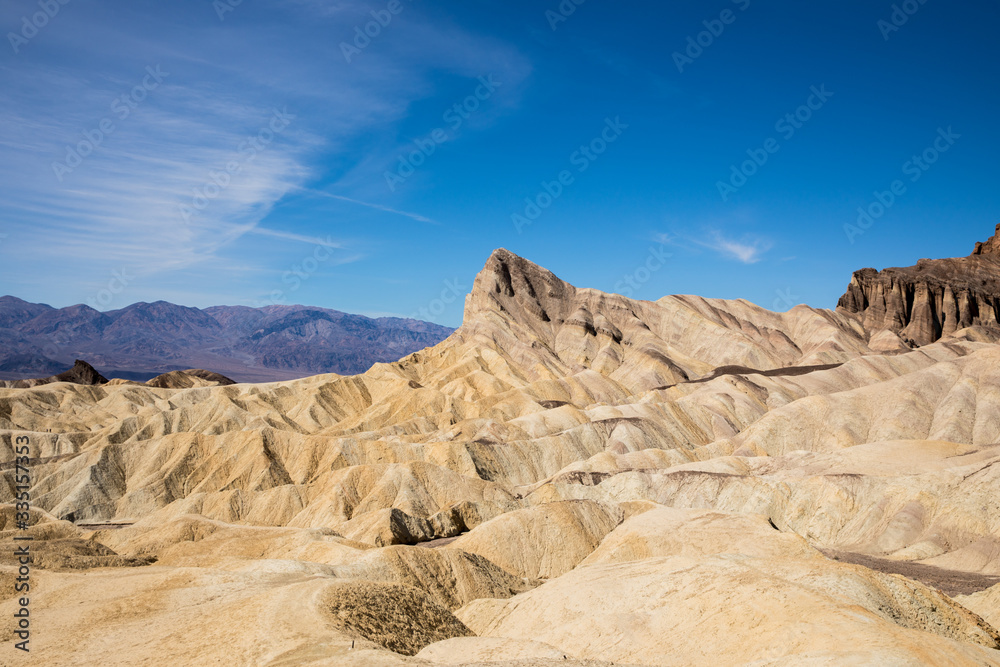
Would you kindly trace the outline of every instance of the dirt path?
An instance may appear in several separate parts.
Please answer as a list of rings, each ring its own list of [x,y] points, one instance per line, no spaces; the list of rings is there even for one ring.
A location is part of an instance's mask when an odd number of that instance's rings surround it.
[[[840,367],[844,363],[835,363],[833,364],[800,366],[796,366],[765,370],[761,370],[737,365],[729,365],[716,368],[712,373],[704,377],[675,384],[658,387],[654,390],[665,390],[679,385],[705,383],[724,376],[739,375],[760,375],[770,377],[797,377],[820,371],[831,370]]]
[[[135,523],[79,523],[75,525],[79,528],[86,530],[116,530],[132,526]]]
[[[860,565],[879,572],[902,575],[940,590],[949,596],[970,594],[983,590],[1000,583],[1000,577],[946,569],[914,562],[889,560],[857,553],[832,550],[820,550],[829,558],[842,562]]]
[[[442,538],[419,543],[416,546],[428,548],[437,548],[445,546],[457,540],[461,536],[454,536],[456,537]]]

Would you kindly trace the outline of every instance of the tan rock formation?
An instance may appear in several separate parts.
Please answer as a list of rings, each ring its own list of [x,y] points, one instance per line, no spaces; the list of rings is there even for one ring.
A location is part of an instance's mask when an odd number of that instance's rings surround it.
[[[996,633],[985,621],[914,577],[930,571],[959,578],[977,615],[997,619],[997,597],[987,590],[1000,574],[1000,465],[1000,349],[985,322],[956,315],[952,334],[914,350],[901,341],[910,323],[873,328],[869,316],[801,307],[777,314],[745,302],[670,295],[652,303],[575,287],[503,249],[491,256],[466,302],[466,322],[446,342],[353,377],[330,375],[259,385],[221,383],[189,374],[190,382],[79,384],[60,382],[0,390],[0,540],[14,536],[18,437],[30,441],[32,528],[40,557],[31,612],[46,620],[33,655],[46,665],[222,664],[253,665],[372,665],[491,664],[662,664],[665,654],[682,664],[1000,664]],[[0,559],[0,584],[12,582],[13,562]],[[17,601],[0,599],[0,616],[10,618]],[[830,560],[816,549],[836,550],[846,562]],[[893,562],[913,577],[891,574]],[[868,557],[871,568],[846,563]],[[989,252],[967,261],[992,262]]]
[[[611,511],[595,501],[580,500],[549,503],[508,513],[479,526],[447,547],[482,556],[508,572],[527,579],[548,579],[558,577],[571,570],[592,552],[622,519],[621,511]]]
[[[955,600],[971,611],[978,614],[987,622],[991,624],[995,627],[1000,626],[1000,584],[974,594],[956,596]]]
[[[148,380],[145,384],[152,387],[178,389],[183,388],[213,386],[224,386],[236,383],[232,380],[220,374],[202,369],[189,369],[182,371],[172,371]]]
[[[636,562],[583,567],[509,601],[479,600],[458,611],[457,616],[478,635],[531,639],[559,647],[576,657],[652,665],[662,664],[664,655],[679,664],[741,665],[782,659],[792,664],[813,660],[821,664],[998,664],[996,631],[958,604],[924,586],[854,566],[785,559],[763,559],[739,555],[651,558]]]

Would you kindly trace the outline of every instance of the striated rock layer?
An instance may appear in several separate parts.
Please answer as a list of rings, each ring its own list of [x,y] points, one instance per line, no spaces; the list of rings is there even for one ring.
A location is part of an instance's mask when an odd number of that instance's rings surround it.
[[[969,327],[985,327],[993,338],[1000,334],[1000,224],[996,235],[986,242],[976,244],[974,252],[969,257],[933,260],[921,259],[915,267],[886,269],[880,272],[871,268],[862,269],[854,274],[846,294],[839,301],[838,310],[860,315],[867,330],[874,332],[886,330],[896,333],[912,345],[925,345]]]
[[[911,350],[893,331],[872,331],[856,313],[797,307],[784,314],[745,302],[672,295],[651,303],[573,286],[519,256],[500,249],[490,257],[467,299],[464,325],[442,343],[356,376],[325,375],[260,385],[228,384],[199,372],[144,385],[120,382],[89,386],[62,382],[0,392],[0,540],[17,534],[15,445],[30,441],[32,547],[40,557],[33,574],[32,615],[45,620],[33,650],[40,664],[304,665],[911,664],[1000,665],[996,585],[1000,573],[1000,348],[980,326]],[[0,617],[13,617],[16,562],[0,554]],[[935,581],[961,581],[962,603],[937,590]]]

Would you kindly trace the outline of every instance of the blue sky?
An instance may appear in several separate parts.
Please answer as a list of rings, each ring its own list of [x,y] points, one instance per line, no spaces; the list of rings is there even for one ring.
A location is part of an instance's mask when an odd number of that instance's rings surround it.
[[[994,2],[868,2],[807,3],[771,0],[676,2],[581,2],[470,0],[464,2],[312,0],[194,1],[11,0],[0,5],[0,87],[0,292],[61,306],[87,302],[103,310],[159,298],[187,305],[300,303],[374,315],[419,315],[450,326],[460,324],[464,293],[494,247],[507,247],[576,284],[648,299],[679,293],[746,299],[780,311],[800,302],[832,308],[856,268],[913,264],[920,257],[965,255],[1000,222],[998,101],[1000,7]],[[874,214],[857,226],[859,206]]]

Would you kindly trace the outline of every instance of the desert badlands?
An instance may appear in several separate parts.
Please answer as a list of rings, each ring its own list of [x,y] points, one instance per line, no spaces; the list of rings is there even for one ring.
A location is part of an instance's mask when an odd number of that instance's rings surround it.
[[[799,306],[780,314],[743,302],[670,295],[652,303],[576,287],[504,249],[492,254],[466,300],[463,325],[444,342],[356,376],[325,375],[267,384],[225,384],[197,374],[154,386],[119,380],[89,384],[62,382],[0,389],[2,652],[2,665],[256,665],[274,667],[337,665],[1000,665],[1000,465],[1000,242],[996,237],[965,258],[923,261],[911,269],[859,270],[836,311]],[[30,592],[14,592],[22,573],[14,545],[30,545]],[[30,609],[30,655],[16,651],[19,610]],[[31,500],[27,520],[16,504],[23,492]]]

